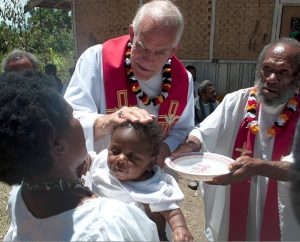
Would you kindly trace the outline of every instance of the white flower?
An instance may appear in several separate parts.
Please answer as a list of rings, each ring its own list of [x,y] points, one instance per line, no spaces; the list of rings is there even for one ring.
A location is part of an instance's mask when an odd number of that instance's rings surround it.
[[[251,118],[255,118],[256,116],[256,115],[250,112],[248,112],[245,114],[245,118],[249,118],[247,117]]]
[[[168,96],[168,92],[161,92],[161,95],[166,99]]]
[[[287,104],[287,108],[292,109],[295,113],[296,109],[297,106],[293,104],[289,103]]]
[[[280,118],[279,116],[276,121],[279,126],[283,126],[285,124],[285,120]]]
[[[130,58],[126,58],[125,60],[125,64],[128,65],[132,64],[131,63]]]
[[[256,97],[253,96],[249,96],[249,99],[247,100],[252,101],[256,101]]]

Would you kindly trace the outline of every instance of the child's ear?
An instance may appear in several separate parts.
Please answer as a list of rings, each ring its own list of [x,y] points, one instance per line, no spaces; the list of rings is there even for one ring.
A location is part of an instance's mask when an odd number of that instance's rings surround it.
[[[50,148],[52,152],[55,156],[61,156],[65,153],[66,149],[66,144],[64,140],[61,136],[56,135],[52,135],[50,138],[49,142]]]
[[[156,164],[157,158],[159,156],[155,155],[153,155],[150,157],[150,161],[147,169],[148,171],[152,171],[153,166]]]

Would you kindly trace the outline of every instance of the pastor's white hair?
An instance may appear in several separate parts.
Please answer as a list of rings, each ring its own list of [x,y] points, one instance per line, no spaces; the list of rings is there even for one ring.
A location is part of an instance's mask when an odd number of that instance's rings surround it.
[[[132,23],[134,32],[136,34],[138,34],[138,30],[140,22],[144,17],[148,17],[153,20],[153,22],[158,24],[162,28],[173,28],[177,29],[176,41],[175,44],[177,45],[181,38],[183,32],[184,26],[184,21],[181,13],[178,7],[174,5],[171,1],[167,0],[154,0],[142,5],[137,11]]]

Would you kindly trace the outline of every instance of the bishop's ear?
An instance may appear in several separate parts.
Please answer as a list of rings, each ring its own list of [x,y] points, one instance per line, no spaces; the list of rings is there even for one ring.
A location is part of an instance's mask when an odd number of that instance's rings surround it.
[[[134,31],[132,23],[129,27],[129,34],[131,43],[133,43],[134,37]]]
[[[51,152],[54,156],[61,156],[65,153],[66,149],[66,144],[65,140],[60,136],[55,134],[50,137],[49,144]]]

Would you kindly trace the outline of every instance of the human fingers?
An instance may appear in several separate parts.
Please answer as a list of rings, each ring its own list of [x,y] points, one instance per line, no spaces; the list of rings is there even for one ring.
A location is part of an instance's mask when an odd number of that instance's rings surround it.
[[[185,241],[190,242],[194,241],[194,238],[193,237],[187,229],[182,227],[179,227],[175,228],[175,229],[173,233],[173,240],[176,241]]]
[[[222,175],[221,175],[214,177],[212,181],[208,181],[205,183],[212,185],[226,185],[231,184],[232,180],[233,173],[230,172],[230,173]]]
[[[173,231],[173,232],[172,236],[174,241],[178,241],[182,240],[181,233],[181,227],[175,227]]]
[[[172,152],[171,156],[174,157],[175,157],[181,154],[186,153],[192,152],[193,150],[192,146],[191,146],[187,143],[183,143],[181,144]]]
[[[137,122],[146,123],[151,122],[154,120],[155,116],[150,114],[145,110],[135,107],[123,107],[116,112],[119,122],[123,122],[124,120],[128,120],[132,122]]]
[[[173,151],[171,155],[173,156],[171,157],[174,157],[184,153],[197,152],[199,152],[201,148],[201,143],[197,144],[195,143],[197,142],[190,141],[189,142],[183,143],[182,143]]]
[[[242,158],[240,157],[238,158],[233,162],[228,165],[228,169],[233,172],[233,171],[237,170],[242,167],[243,167],[245,163],[244,159],[240,159]]]
[[[155,115],[150,114],[149,112],[143,109],[135,107],[131,107],[129,111],[130,114],[134,115],[137,119],[138,122],[145,123],[151,122],[156,118]]]
[[[241,171],[240,170],[243,166],[244,165],[244,161],[240,159],[237,159],[237,160],[233,162],[228,165],[228,168],[230,172],[226,174],[217,176],[212,179],[214,180],[207,182],[207,183],[211,185],[226,185],[230,184],[238,179],[237,176],[239,176]]]

